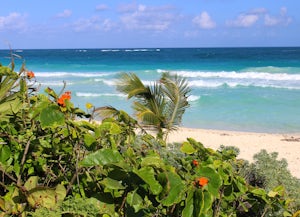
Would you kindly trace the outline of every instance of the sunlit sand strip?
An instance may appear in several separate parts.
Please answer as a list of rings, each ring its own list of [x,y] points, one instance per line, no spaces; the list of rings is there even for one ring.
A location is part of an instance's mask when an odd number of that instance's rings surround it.
[[[264,148],[268,153],[274,152],[278,152],[278,160],[284,158],[288,161],[288,168],[293,176],[300,178],[300,134],[274,134],[260,133],[240,132],[228,131],[208,130],[200,129],[184,128],[180,128],[179,130],[171,133],[168,138],[168,142],[182,142],[186,140],[186,138],[193,138],[198,141],[204,144],[205,147],[209,147],[215,149],[219,149],[220,145],[229,146],[234,146],[240,148],[240,153],[238,158],[242,158],[248,160],[249,162],[253,162],[253,156],[258,153]]]

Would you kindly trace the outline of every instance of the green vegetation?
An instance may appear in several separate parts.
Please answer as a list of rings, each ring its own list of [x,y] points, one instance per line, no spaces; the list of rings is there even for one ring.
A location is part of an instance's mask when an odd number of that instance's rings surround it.
[[[140,79],[134,74],[127,74],[123,73],[117,84],[117,89],[127,95],[129,99],[133,97],[136,99],[133,103],[133,107],[136,112],[137,118],[145,125],[153,126],[157,131],[158,138],[166,139],[169,132],[176,129],[181,123],[182,117],[186,109],[189,105],[187,98],[190,91],[186,80],[185,79],[175,75],[173,76],[167,73],[163,73],[159,81],[154,83],[153,85],[144,85]]]
[[[43,94],[35,92],[34,83],[27,80],[34,80],[33,74],[22,67],[18,74],[12,68],[0,66],[0,108],[1,112],[0,125],[0,216],[131,216],[180,216],[184,217],[229,216],[265,216],[270,213],[280,213],[284,216],[292,216],[295,207],[285,193],[285,186],[281,185],[262,188],[249,184],[240,172],[244,165],[244,161],[236,159],[236,150],[225,148],[216,151],[205,147],[200,143],[191,138],[179,145],[173,144],[173,149],[167,148],[161,140],[143,131],[137,135],[138,122],[123,111],[114,109],[114,113],[103,120],[101,124],[94,124],[86,120],[94,116],[97,109],[93,109],[91,114],[74,107],[71,101],[71,93],[63,90],[59,95],[48,87]],[[181,116],[177,119],[167,113],[162,113],[166,119],[159,119],[159,126],[171,130],[178,122]],[[186,107],[186,98],[178,98],[169,106]],[[166,93],[171,92],[167,85],[174,86],[174,80],[164,77],[163,82]],[[174,113],[181,115],[184,109]],[[140,103],[139,107],[149,105]],[[180,95],[187,91],[179,91]],[[187,90],[184,84],[182,89]]]

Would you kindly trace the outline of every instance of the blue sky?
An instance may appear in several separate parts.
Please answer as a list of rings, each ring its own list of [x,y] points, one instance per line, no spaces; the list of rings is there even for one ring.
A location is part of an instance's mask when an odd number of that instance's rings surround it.
[[[156,47],[229,47],[252,46],[300,46],[300,0],[190,0],[186,1],[180,0],[147,0],[124,1],[116,0],[99,1],[93,0],[78,1],[62,0],[57,1],[49,0],[29,0],[23,1],[17,0],[1,1],[0,16],[0,49],[7,49],[9,44],[14,48],[133,48]]]

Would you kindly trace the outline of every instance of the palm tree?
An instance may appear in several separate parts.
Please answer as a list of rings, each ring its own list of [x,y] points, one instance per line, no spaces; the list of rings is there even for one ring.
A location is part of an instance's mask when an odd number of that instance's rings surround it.
[[[157,131],[157,137],[161,139],[166,139],[168,135],[171,131],[176,130],[181,123],[185,109],[189,107],[189,104],[187,99],[190,92],[186,79],[183,78],[176,75],[171,75],[168,73],[163,73],[160,80],[152,85],[146,85],[140,80],[138,76],[133,73],[122,73],[117,83],[117,90],[127,95],[129,99],[134,97],[133,107],[136,112],[137,119],[141,122],[141,124],[153,126]]]

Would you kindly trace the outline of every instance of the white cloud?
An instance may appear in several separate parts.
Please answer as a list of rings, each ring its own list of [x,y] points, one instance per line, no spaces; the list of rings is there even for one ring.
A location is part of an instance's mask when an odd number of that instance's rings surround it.
[[[173,8],[169,6],[154,7],[150,7],[142,4],[138,5],[134,5],[130,4],[131,5],[123,5],[119,10],[122,14],[120,20],[123,25],[126,29],[135,30],[133,29],[142,30],[163,31],[169,28],[170,26],[176,18],[176,16],[173,11]]]
[[[205,11],[203,12],[199,15],[197,16],[193,19],[193,23],[197,25],[201,28],[206,29],[211,29],[216,27],[216,23],[212,20],[209,14]]]
[[[137,5],[133,3],[131,4],[123,4],[118,7],[118,12],[123,13],[131,13],[135,11],[137,7]]]
[[[76,32],[80,32],[93,30],[102,31],[108,31],[112,29],[115,25],[110,19],[105,19],[103,20],[98,17],[98,16],[94,16],[89,18],[83,19],[83,18],[78,20],[73,24],[73,28]]]
[[[240,14],[235,20],[231,20],[226,22],[226,23],[228,26],[239,27],[250,27],[254,25],[258,20],[259,19],[259,15],[257,14]]]
[[[265,15],[264,20],[264,24],[267,26],[272,26],[283,25],[287,25],[291,23],[292,22],[292,18],[288,16],[287,15],[287,9],[286,7],[282,7],[280,10],[280,15],[278,16],[272,16],[268,14]]]
[[[108,9],[109,7],[108,6],[104,4],[99,4],[101,5],[97,5],[96,8],[97,11],[103,11]]]
[[[280,10],[280,14],[276,16],[270,15],[270,13],[264,8],[256,8],[246,13],[240,14],[236,19],[227,21],[226,23],[228,26],[237,27],[250,27],[261,21],[263,22],[265,26],[287,25],[293,20],[288,16],[287,15],[287,8],[283,6]]]
[[[66,18],[71,16],[72,15],[72,11],[68,9],[66,9],[62,12],[57,14],[56,17],[61,18]]]
[[[26,21],[26,15],[15,12],[11,12],[8,16],[0,16],[0,31],[11,30],[16,30],[25,31],[27,28],[28,27]]]

